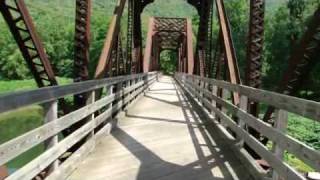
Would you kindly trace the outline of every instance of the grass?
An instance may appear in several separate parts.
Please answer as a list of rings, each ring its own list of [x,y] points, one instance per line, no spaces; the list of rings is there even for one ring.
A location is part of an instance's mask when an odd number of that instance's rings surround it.
[[[320,124],[310,119],[291,113],[289,113],[288,116],[288,123],[287,134],[292,137],[300,141],[317,150],[320,150]],[[312,172],[315,171],[314,169],[309,166],[292,154],[286,151],[284,155],[284,159],[286,163],[293,167],[298,171],[302,173]],[[272,151],[272,144],[270,141],[267,145],[268,149]]]
[[[288,134],[293,137],[297,139],[318,150],[320,150],[320,123],[317,122],[304,117],[300,116],[290,113],[289,115],[288,128]]]
[[[320,150],[320,123],[318,123],[310,119],[299,116],[295,114],[289,113],[288,120],[288,128],[287,130],[289,135],[302,142],[316,149],[316,150]],[[287,163],[292,166],[300,172],[311,172],[315,170],[310,167],[303,162],[290,153],[286,153],[284,158]]]
[[[37,87],[37,86],[34,80],[32,79],[28,80],[13,80],[3,81],[5,80],[0,81],[0,94],[4,94],[13,92],[20,91],[36,89]],[[58,78],[58,83],[62,85],[71,83],[72,81],[71,79],[65,78]]]

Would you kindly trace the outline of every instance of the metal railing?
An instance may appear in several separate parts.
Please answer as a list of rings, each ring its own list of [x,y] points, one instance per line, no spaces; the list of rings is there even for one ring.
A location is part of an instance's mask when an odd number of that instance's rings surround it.
[[[304,117],[309,118],[315,122],[320,122],[320,103],[297,98],[276,93],[244,86],[202,77],[187,74],[177,73],[175,77],[185,91],[195,99],[196,101],[209,116],[216,120],[219,119],[224,128],[231,129],[236,135],[237,148],[242,149],[245,143],[265,160],[273,168],[272,179],[286,179],[290,180],[301,179],[306,179],[303,174],[298,172],[284,161],[284,152],[290,153],[317,171],[320,171],[320,152],[290,136],[286,133],[288,117],[288,111]],[[248,99],[275,107],[277,109],[276,113],[274,126],[271,125],[252,115],[247,112],[248,108]],[[218,89],[229,92],[229,94],[236,93],[240,93],[240,107],[236,106],[226,98],[218,97]],[[248,127],[253,128],[267,138],[272,142],[272,148],[268,148],[258,140],[248,133]]]
[[[119,112],[146,90],[157,78],[158,73],[148,73],[117,77],[71,84],[70,85],[49,87],[25,92],[21,92],[0,96],[0,113],[13,110],[30,105],[39,104],[44,105],[45,113],[45,117],[43,125],[0,145],[0,166],[5,164],[23,153],[44,142],[46,149],[44,152],[27,164],[16,171],[5,179],[12,180],[31,179],[45,170],[46,174],[46,179],[65,179],[72,171],[81,160],[93,150],[98,139],[104,134],[109,133],[113,125],[111,120],[113,116]],[[71,95],[79,94],[86,93],[89,95],[87,105],[61,117],[58,117],[58,99]],[[85,119],[85,123],[68,136],[60,140],[58,138],[59,133],[73,125]],[[62,162],[58,159],[63,155],[73,146],[85,138],[85,142],[66,160]],[[101,92],[101,89],[105,89],[105,95],[99,99],[95,99],[95,91]],[[99,130],[96,129],[99,125]]]

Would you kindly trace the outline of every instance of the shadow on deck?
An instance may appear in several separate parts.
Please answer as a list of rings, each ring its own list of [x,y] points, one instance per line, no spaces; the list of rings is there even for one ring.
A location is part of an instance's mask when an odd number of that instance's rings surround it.
[[[111,136],[104,137],[101,144],[97,145],[96,149],[79,167],[71,176],[69,179],[134,179],[138,180],[169,179],[175,180],[184,179],[214,180],[225,179],[253,179],[246,169],[234,153],[228,146],[228,139],[216,129],[214,123],[207,122],[194,110],[193,106],[171,77],[163,77],[151,87],[150,91],[130,108],[126,112],[124,117],[119,119],[119,126],[113,130]],[[153,109],[152,113],[149,109]]]

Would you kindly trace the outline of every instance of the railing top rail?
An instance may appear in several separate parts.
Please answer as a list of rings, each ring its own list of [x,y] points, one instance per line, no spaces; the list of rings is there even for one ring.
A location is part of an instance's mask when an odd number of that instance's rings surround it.
[[[307,100],[270,91],[259,89],[254,88],[242,85],[234,84],[224,81],[207,78],[204,78],[199,76],[179,73],[181,75],[188,77],[193,77],[204,81],[208,83],[233,92],[237,92],[248,97],[250,99],[259,102],[265,103],[274,107],[288,111],[320,122],[320,103],[315,101]]]
[[[157,72],[152,72],[148,73],[145,73],[130,75],[108,78],[97,80],[91,80],[83,82],[75,83],[67,85],[47,87],[39,89],[27,91],[18,92],[2,95],[0,97],[0,113],[6,112],[12,110],[34,104],[39,104],[52,101],[69,95],[78,94],[90,91],[109,86],[122,82],[135,79],[149,75],[155,74]]]
[[[272,92],[226,82],[197,76],[178,73],[176,76],[177,81],[181,84],[183,89],[193,97],[198,105],[202,106],[204,111],[208,115],[214,113],[214,115],[209,117],[213,120],[218,117],[223,128],[228,128],[234,133],[239,142],[236,146],[237,148],[242,147],[245,143],[263,159],[274,169],[276,173],[285,179],[306,179],[301,173],[284,161],[283,156],[285,152],[292,154],[304,163],[317,171],[320,169],[320,152],[312,147],[298,140],[289,134],[285,132],[288,120],[286,110],[307,117],[317,117],[317,113],[319,108],[320,103],[288,96]],[[281,109],[277,114],[275,118],[275,127],[269,124],[247,112],[248,108],[248,98],[271,105],[274,105],[276,109]],[[235,91],[242,95],[241,102],[239,107],[228,101],[228,97],[220,97],[217,90],[218,88],[228,90],[232,92]],[[252,128],[272,142],[272,150],[267,147],[247,131],[248,127]],[[256,162],[249,159],[248,160],[254,163],[252,167],[255,167]],[[245,158],[250,157],[245,154]],[[320,119],[311,119],[318,121]],[[234,118],[238,118],[236,122]],[[218,107],[224,108],[224,110]]]

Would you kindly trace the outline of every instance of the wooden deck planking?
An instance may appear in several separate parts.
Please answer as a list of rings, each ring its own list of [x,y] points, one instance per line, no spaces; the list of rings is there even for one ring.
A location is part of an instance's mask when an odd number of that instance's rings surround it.
[[[244,167],[231,149],[227,147],[226,139],[214,131],[210,131],[211,137],[205,129],[206,122],[201,121],[197,114],[180,91],[172,78],[163,76],[159,81],[155,83],[147,93],[135,105],[128,109],[123,118],[119,119],[118,128],[114,129],[111,135],[104,137],[93,152],[82,162],[74,173],[69,178],[69,180],[109,180],[149,180],[157,179],[162,180],[197,179],[201,180],[226,179],[252,179],[248,170]]]

